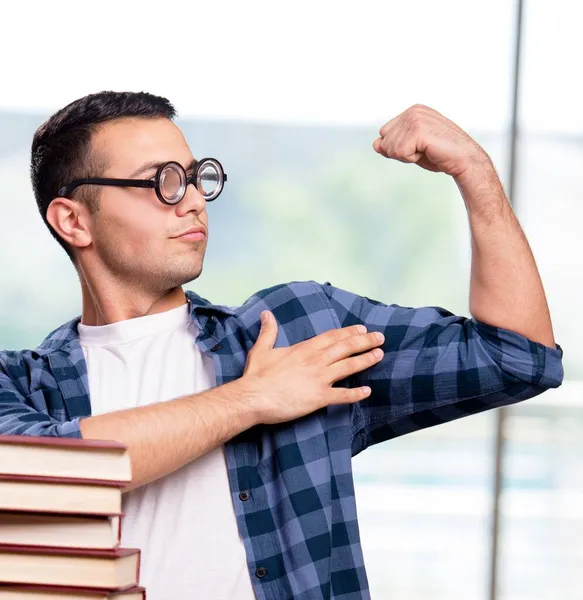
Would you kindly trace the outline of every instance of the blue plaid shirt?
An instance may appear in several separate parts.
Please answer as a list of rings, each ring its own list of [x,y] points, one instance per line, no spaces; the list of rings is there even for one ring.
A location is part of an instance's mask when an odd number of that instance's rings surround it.
[[[331,329],[360,323],[385,335],[384,358],[380,363],[340,384],[346,386],[370,385],[372,393],[367,399],[352,405],[331,406],[291,422],[253,427],[226,444],[229,480],[240,533],[244,540],[250,575],[259,600],[355,600],[370,597],[359,537],[351,458],[369,446],[414,431],[529,398],[560,385],[563,377],[561,347],[552,349],[507,330],[500,329],[435,308],[413,309],[379,303],[326,284],[295,282],[260,291],[236,309],[214,305],[188,291],[192,317],[201,332],[196,342],[202,352],[213,357],[218,385],[241,377],[248,353],[258,336],[261,310],[271,310],[280,326],[276,346],[289,346]],[[0,434],[80,437],[79,420],[91,414],[86,362],[77,335],[78,318],[52,332],[35,351],[0,352]]]

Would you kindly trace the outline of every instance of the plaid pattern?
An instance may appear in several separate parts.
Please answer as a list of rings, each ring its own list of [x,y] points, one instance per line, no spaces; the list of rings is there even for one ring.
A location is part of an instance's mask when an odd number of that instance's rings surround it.
[[[328,407],[292,422],[251,428],[225,445],[234,508],[247,553],[249,570],[257,597],[262,600],[351,600],[370,598],[359,536],[350,458],[369,446],[403,434],[479,412],[524,400],[561,384],[563,376],[561,347],[550,349],[514,333],[451,314],[439,308],[415,309],[385,305],[331,286],[310,282],[295,282],[260,291],[239,308],[216,306],[188,291],[187,296],[200,333],[196,341],[202,351],[213,357],[218,385],[242,376],[247,354],[259,334],[261,310],[271,309],[280,325],[276,346],[292,345],[330,329],[360,323],[385,334],[385,355],[382,362],[339,385],[371,385],[372,395],[358,404]],[[79,436],[79,419],[91,414],[86,366],[76,333],[77,318],[54,331],[35,351],[0,352],[0,434]]]

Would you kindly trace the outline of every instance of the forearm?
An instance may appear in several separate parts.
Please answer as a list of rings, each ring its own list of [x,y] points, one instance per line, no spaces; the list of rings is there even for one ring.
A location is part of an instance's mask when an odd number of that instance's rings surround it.
[[[473,317],[485,323],[510,330],[550,347],[555,347],[550,315],[543,287],[534,258],[527,240],[509,203],[493,167],[489,161],[483,165],[474,166],[455,180],[466,202],[472,238],[472,257],[470,295],[470,311]]]
[[[201,393],[151,405],[109,413],[81,420],[81,433],[83,438],[116,440],[126,445],[130,454],[133,476],[131,485],[126,491],[153,481],[176,470],[222,444],[255,424],[256,420],[247,400],[248,396],[245,383],[242,379]]]

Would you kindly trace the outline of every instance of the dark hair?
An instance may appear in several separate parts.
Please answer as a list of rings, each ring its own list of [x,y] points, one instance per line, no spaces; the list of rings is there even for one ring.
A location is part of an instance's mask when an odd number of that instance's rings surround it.
[[[128,117],[159,118],[173,119],[176,115],[175,109],[167,99],[144,92],[123,92],[103,91],[76,100],[58,111],[36,130],[32,143],[30,171],[33,189],[39,211],[50,232],[65,250],[71,259],[73,259],[71,248],[53,229],[47,220],[47,209],[61,187],[76,179],[92,177],[98,177],[105,168],[105,157],[95,157],[91,151],[91,139],[98,126],[106,122]],[[92,212],[97,211],[99,187],[83,186],[76,194],[76,199],[86,202]]]

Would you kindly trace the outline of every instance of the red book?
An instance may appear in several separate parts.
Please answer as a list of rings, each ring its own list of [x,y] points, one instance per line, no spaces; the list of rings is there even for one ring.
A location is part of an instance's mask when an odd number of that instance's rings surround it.
[[[138,585],[140,566],[140,550],[134,549],[96,550],[29,546],[0,545],[0,583],[25,584],[97,588],[109,590],[122,590]]]
[[[91,479],[127,483],[131,482],[131,465],[128,451],[124,445],[114,441],[94,440],[71,438],[0,435],[0,474],[9,475],[21,475]]]
[[[103,515],[114,515],[122,513],[122,491],[120,482],[106,481],[92,479],[64,478],[23,475],[0,475],[0,509],[5,511],[67,513]]]
[[[113,549],[119,547],[121,536],[121,515],[102,516],[88,515],[28,512],[18,512],[0,511],[0,544],[78,548]]]
[[[93,588],[50,586],[16,585],[5,584],[0,584],[0,600],[57,600],[61,599],[70,600],[146,600],[146,590],[142,587],[135,587],[122,591],[113,591]]]

